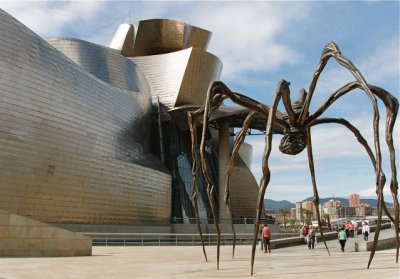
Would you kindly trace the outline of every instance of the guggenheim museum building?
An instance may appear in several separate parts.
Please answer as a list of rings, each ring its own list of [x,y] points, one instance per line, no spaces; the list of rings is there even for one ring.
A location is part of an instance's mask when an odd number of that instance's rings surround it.
[[[116,226],[138,228],[158,226],[161,231],[169,231],[173,223],[193,223],[195,217],[191,200],[192,174],[191,139],[186,114],[203,106],[210,83],[221,78],[222,60],[207,51],[212,32],[179,21],[164,19],[141,20],[138,25],[124,24],[119,25],[108,47],[73,38],[59,38],[46,41],[4,11],[0,10],[0,206],[1,210],[51,224],[81,228]],[[246,109],[225,105],[212,114],[209,126],[207,156],[212,176],[218,186],[215,201],[221,223],[227,219],[221,186],[225,175],[234,138],[234,127],[240,127],[248,113]],[[234,219],[255,216],[258,184],[250,170],[252,147],[244,144],[235,162],[231,183],[231,208]],[[199,171],[200,215],[202,222],[211,222],[211,214],[203,177]]]

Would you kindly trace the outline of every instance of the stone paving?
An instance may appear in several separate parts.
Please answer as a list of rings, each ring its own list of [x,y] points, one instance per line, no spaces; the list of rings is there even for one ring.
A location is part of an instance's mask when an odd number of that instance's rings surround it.
[[[349,239],[344,253],[340,251],[340,245],[335,239],[327,242],[331,255],[329,256],[323,244],[319,242],[314,250],[309,250],[306,245],[272,250],[271,254],[257,250],[253,276],[250,276],[251,245],[237,245],[235,258],[232,260],[232,246],[221,246],[220,270],[216,270],[216,246],[206,246],[208,261],[204,259],[201,246],[157,246],[127,247],[93,247],[93,256],[67,257],[0,258],[0,279],[31,278],[35,279],[100,278],[116,278],[120,279],[129,278],[266,278],[270,279],[301,278],[331,278],[340,279],[349,278],[353,279],[357,278],[370,279],[374,278],[395,279],[400,279],[400,266],[395,261],[395,249],[377,251],[370,268],[366,269],[370,252],[354,252],[354,241],[362,242],[362,236],[358,235],[355,239]],[[395,232],[392,230],[387,230],[383,235]]]

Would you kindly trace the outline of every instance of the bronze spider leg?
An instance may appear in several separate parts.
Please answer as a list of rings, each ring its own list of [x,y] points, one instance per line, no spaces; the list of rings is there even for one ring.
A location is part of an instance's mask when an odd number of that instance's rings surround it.
[[[235,103],[239,105],[248,109],[253,112],[257,112],[267,117],[271,116],[270,112],[270,108],[248,97],[232,91],[223,83],[219,81],[215,81],[211,86],[209,91],[219,91],[219,94],[225,98],[228,98]],[[282,119],[276,117],[274,112],[273,116],[274,118],[274,123],[282,129],[287,128],[288,124]],[[245,130],[250,123],[253,113],[250,114],[246,119],[244,123]],[[230,223],[232,224],[232,215],[233,214],[229,213]],[[227,204],[227,200],[225,200],[225,204]],[[230,212],[230,204],[228,209]],[[241,144],[238,147],[239,150]],[[233,231],[235,234],[234,228]],[[229,199],[228,202],[229,204]]]
[[[207,185],[206,190],[211,210],[213,221],[217,234],[217,269],[219,269],[220,241],[220,231],[215,212],[215,203],[214,195],[215,187],[209,175],[207,162],[205,154],[205,146],[206,132],[208,128],[208,121],[212,109],[219,107],[223,100],[222,95],[215,92],[217,88],[211,85],[207,95],[205,106],[193,113],[188,114],[192,140],[192,147],[193,165],[192,180],[193,190],[197,190],[193,194],[193,202],[195,207],[197,227],[199,231],[202,240],[203,252],[207,261],[204,245],[204,241],[202,236],[198,210],[198,206],[197,195],[198,197],[197,174],[198,165],[197,152],[197,118],[203,115],[203,124],[201,141],[200,146],[200,161],[204,178],[205,178]]]
[[[338,47],[334,42],[329,42],[326,46],[322,52],[319,64],[315,72],[314,73],[313,78],[310,84],[309,93],[306,98],[304,106],[301,112],[299,117],[301,126],[307,121],[309,111],[309,107],[311,100],[313,94],[319,77],[322,71],[326,65],[329,59],[333,57],[339,64],[349,70],[350,72],[360,84],[362,88],[370,99],[373,106],[374,114],[374,119],[373,123],[374,131],[374,142],[376,157],[376,164],[377,174],[379,174],[381,170],[381,157],[379,135],[379,112],[376,99],[372,93],[360,71],[355,67],[351,61],[342,55]],[[376,185],[382,185],[382,181],[380,181],[380,177],[381,176],[377,175],[376,180]],[[380,223],[381,219],[379,217],[377,227],[381,228],[380,227]]]
[[[246,118],[243,123],[243,127],[239,133],[236,137],[233,149],[228,168],[227,173],[227,178],[225,188],[225,193],[224,198],[225,204],[227,211],[229,217],[230,215],[230,222],[233,234],[233,245],[232,258],[234,258],[236,241],[236,235],[234,226],[232,220],[232,212],[230,206],[230,179],[233,169],[235,159],[240,148],[244,141],[251,122],[256,112],[255,111],[251,111]]]
[[[276,117],[277,107],[280,100],[284,91],[289,91],[289,83],[283,80],[281,80],[278,84],[277,88],[274,95],[272,106],[270,108],[266,128],[266,134],[265,143],[266,143],[263,154],[262,164],[262,168],[263,176],[261,180],[260,185],[257,206],[256,217],[255,221],[252,247],[251,270],[251,275],[253,275],[254,263],[256,247],[257,243],[258,233],[260,222],[260,216],[262,212],[264,196],[265,192],[270,180],[270,170],[268,164],[272,145],[273,129]]]
[[[205,246],[201,226],[199,215],[198,199],[199,191],[198,193],[197,174],[198,164],[197,147],[196,149],[197,141],[197,123],[195,113],[191,112],[188,112],[188,119],[191,136],[192,146],[191,148],[193,165],[192,166],[192,204],[194,208],[197,228],[199,233],[202,245],[203,252],[206,262],[207,260],[207,255],[205,250]]]
[[[204,108],[203,119],[203,124],[201,141],[200,146],[200,156],[203,175],[206,181],[207,185],[206,191],[208,197],[214,224],[216,230],[217,236],[217,269],[219,269],[220,247],[220,228],[219,226],[215,208],[215,185],[212,180],[210,176],[205,152],[206,142],[206,133],[208,129],[208,122],[210,117],[212,106],[212,90],[209,90],[208,94]]]
[[[205,155],[205,137],[208,126],[208,121],[210,117],[211,110],[216,109],[221,105],[224,99],[228,98],[228,96],[233,94],[222,82],[216,81],[211,84],[208,91],[205,106],[194,112],[189,112],[188,115],[189,126],[191,132],[193,165],[192,174],[192,201],[195,210],[197,226],[201,239],[203,247],[203,253],[207,261],[207,259],[201,230],[200,221],[198,215],[198,197],[197,174],[198,167],[197,148],[197,118],[203,115],[203,123],[202,136],[200,146],[200,161],[202,168],[203,174],[207,184],[207,194],[209,201],[213,218],[213,221],[216,228],[217,236],[217,269],[219,269],[220,241],[220,230],[215,213],[214,200],[214,195],[215,187],[209,175],[207,161]],[[232,217],[230,214],[230,220]],[[231,221],[233,227],[233,223],[231,219]],[[227,92],[231,94],[226,94]]]
[[[359,142],[359,143],[363,145],[367,152],[373,165],[374,169],[376,168],[375,162],[375,158],[372,151],[367,142],[361,134],[358,129],[357,129],[345,119],[327,118],[322,118],[314,121],[310,124],[310,126],[319,125],[317,124],[333,123],[340,124],[348,128],[355,136]],[[368,268],[369,268],[376,250],[377,241],[376,243],[374,237],[374,241],[373,246],[371,250],[370,258],[368,264]],[[399,245],[398,244],[398,234],[396,231],[396,263],[398,260],[397,258]],[[382,208],[386,208],[386,212],[391,220],[393,220],[392,216],[390,216],[390,214],[385,206]],[[385,176],[383,172],[381,172],[382,180],[383,181],[385,181]]]
[[[281,129],[288,129],[289,125],[282,119],[276,116],[278,102],[281,97],[281,91],[288,90],[289,83],[285,81],[279,81],[277,92],[275,97],[276,101],[275,107],[276,108],[272,109],[252,99],[238,93],[232,91],[223,83],[219,81],[215,81],[210,87],[209,93],[218,91],[224,98],[229,98],[235,103],[252,111],[260,113],[268,118],[267,130],[269,129],[271,140],[270,138],[269,143],[272,139],[272,135],[274,126],[275,125]],[[259,222],[260,217],[262,210],[263,202],[263,198],[265,193],[266,187],[269,181],[269,173],[268,178],[263,180],[267,182],[264,187],[260,187],[258,201],[258,209],[256,215],[256,221],[254,233],[252,259],[252,272],[253,274],[253,269],[255,252],[255,248],[257,239]],[[270,152],[271,144],[269,145],[268,158]],[[268,162],[263,163],[269,171],[267,164]],[[206,118],[204,118],[203,125],[206,121]],[[206,104],[205,109],[208,108]],[[211,99],[208,96],[207,99]]]
[[[319,196],[317,187],[316,182],[314,164],[312,148],[311,133],[310,128],[309,126],[306,130],[307,140],[307,157],[308,155],[309,168],[311,176],[313,189],[314,196],[313,200],[314,206],[316,209],[316,213],[317,217],[318,225],[320,229],[320,233],[324,243],[326,249],[329,255],[330,255],[329,249],[326,243],[322,228],[322,224],[319,209]]]
[[[199,216],[198,198],[199,194],[198,189],[197,176],[199,161],[197,153],[197,145],[198,141],[197,134],[197,129],[198,131],[197,124],[198,119],[204,112],[204,107],[194,112],[188,112],[188,122],[191,135],[191,140],[192,144],[191,148],[193,165],[192,168],[192,204],[194,208],[197,228],[201,239],[202,246],[204,257],[207,262],[207,255],[206,255],[204,239],[202,233],[201,224]],[[214,104],[222,103],[223,99],[219,98],[221,96],[214,96]],[[211,98],[208,95],[207,98]]]
[[[312,181],[314,198],[313,197],[313,202],[316,209],[318,225],[320,229],[320,233],[326,249],[330,256],[330,252],[328,247],[323,233],[322,226],[321,217],[318,209],[319,207],[319,196],[316,184],[314,165],[314,162],[312,153],[311,138],[310,129],[306,129],[307,139],[307,150],[309,165],[311,176]],[[282,101],[285,107],[288,117],[289,122],[291,127],[295,127],[299,126],[299,120],[295,118],[297,117],[292,107],[292,103],[290,97],[290,93],[289,89],[282,92]],[[304,105],[303,97],[308,95],[307,94],[304,89],[300,91],[298,103]]]
[[[281,129],[286,129],[290,126],[282,119],[278,118],[276,114],[277,110],[277,104],[281,96],[281,91],[288,90],[289,83],[285,81],[279,82],[277,92],[275,97],[277,102],[275,105],[275,109],[270,108],[252,99],[240,94],[231,91],[226,85],[219,81],[215,81],[212,87],[217,86],[222,90],[224,96],[226,96],[232,100],[235,103],[252,111],[257,112],[267,117],[269,122],[271,122],[267,127],[270,131],[271,137],[270,142],[272,139],[273,128],[275,124]],[[260,187],[258,201],[258,205],[257,210],[253,241],[252,256],[251,270],[251,274],[253,274],[254,259],[255,253],[255,249],[257,240],[260,217],[262,211],[263,201],[264,194],[269,181],[269,174],[268,175],[268,179],[263,179],[267,182],[264,187]],[[270,150],[267,152],[269,157]],[[268,165],[267,167],[268,173],[269,173]],[[269,145],[269,149],[272,147]],[[262,164],[267,165],[267,163]],[[246,126],[247,124],[243,125]]]
[[[391,180],[390,187],[393,199],[395,212],[394,219],[389,213],[383,200],[383,192],[382,195],[382,207],[386,214],[395,225],[396,243],[396,262],[398,262],[399,252],[399,213],[398,190],[397,171],[395,159],[395,151],[393,143],[393,129],[397,115],[399,106],[397,99],[388,92],[379,87],[373,85],[369,85],[372,93],[382,100],[386,108],[387,113],[386,120],[386,130],[385,128],[386,140],[390,154],[391,170]],[[366,141],[361,136],[357,129],[356,129],[349,123],[343,119],[333,121],[328,119],[323,122],[315,119],[323,113],[332,103],[345,94],[354,89],[363,87],[357,82],[353,82],[344,86],[331,95],[325,103],[311,116],[307,120],[306,124],[311,126],[316,124],[333,122],[345,125],[348,128],[353,132],[360,143],[365,147],[373,165],[377,175],[380,175],[380,181],[384,183],[381,185],[377,185],[377,194],[382,191],[386,180],[383,172],[378,173],[375,157],[374,156]],[[375,250],[377,244],[374,238],[374,245],[373,245],[369,262],[368,268],[372,260]]]
[[[316,86],[319,76],[326,65],[329,59],[333,57],[339,64],[349,70],[350,72],[356,79],[371,101],[374,112],[373,123],[374,137],[376,173],[376,181],[378,200],[378,220],[376,225],[376,229],[374,237],[374,241],[378,241],[381,226],[383,199],[383,189],[385,182],[380,174],[381,174],[382,165],[381,162],[382,160],[379,137],[379,112],[376,99],[361,73],[352,63],[349,59],[342,55],[338,47],[335,43],[331,42],[330,41],[324,49],[321,55],[320,62],[314,74],[306,100],[303,109],[300,114],[300,124],[303,125],[307,121],[310,102]]]

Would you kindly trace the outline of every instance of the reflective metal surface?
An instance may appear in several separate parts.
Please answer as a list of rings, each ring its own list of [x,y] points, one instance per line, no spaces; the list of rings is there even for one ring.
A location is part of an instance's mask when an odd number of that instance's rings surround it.
[[[157,168],[150,168],[142,165],[159,165],[148,152],[151,105],[150,94],[147,85],[141,83],[141,78],[129,61],[123,63],[122,58],[98,47],[76,41],[66,41],[65,52],[72,51],[81,61],[82,67],[76,64],[6,13],[0,10],[0,92],[1,96],[0,133],[0,209],[48,222],[69,223],[116,224],[169,224],[171,196],[171,176]],[[108,63],[110,72],[95,69],[95,65],[104,66],[104,60]],[[120,66],[122,73],[116,72]],[[118,75],[124,77],[117,81]]]
[[[212,81],[219,79],[222,68],[222,63],[217,57],[211,54],[195,48],[189,48],[187,49],[162,55],[147,56],[130,58],[143,72],[150,86],[152,95],[159,96],[160,101],[166,108],[171,109],[178,105],[187,104],[198,105],[200,106],[204,104],[208,87]]]
[[[150,98],[150,88],[143,74],[133,62],[127,59],[118,51],[88,42],[76,39],[64,38],[47,41],[53,46],[77,64],[78,64],[86,71],[94,75],[105,82],[122,89],[133,91],[129,94],[134,94],[135,96],[144,95],[140,98],[146,99]]]
[[[135,26],[126,23],[119,27],[109,48],[77,39],[63,38],[46,42],[5,12],[0,10],[0,126],[0,209],[50,223],[139,225],[158,225],[169,224],[171,213],[171,197],[174,180],[158,158],[152,154],[158,141],[154,137],[151,97],[158,96],[164,112],[170,111],[179,106],[199,107],[204,105],[208,87],[211,82],[219,79],[222,68],[221,60],[206,51],[211,32],[180,22],[169,20],[150,20],[140,22],[135,38]],[[254,203],[256,195],[246,196],[253,192],[241,184],[256,190],[257,184],[246,165],[238,161],[240,176],[237,186],[232,186],[233,204],[238,215],[249,215],[247,203]],[[176,161],[176,171],[184,182],[191,179],[190,160],[182,161],[182,153],[169,158]],[[177,110],[172,119],[177,122],[186,116],[186,110]],[[178,133],[184,143],[188,136],[187,126]],[[189,205],[176,204],[176,209],[186,207],[188,216],[192,213]],[[208,218],[208,202],[204,201],[204,218]],[[173,193],[183,196],[187,193]],[[212,160],[218,159],[213,155]]]
[[[119,25],[110,44],[110,48],[116,49],[120,51],[122,55],[127,56],[133,56],[133,50],[135,38],[135,26],[132,24],[128,24],[124,23]]]
[[[180,21],[165,19],[151,19],[140,21],[134,48],[134,56],[144,56],[168,53],[186,49],[191,47],[198,48],[205,51],[211,36],[211,32],[185,23]]]

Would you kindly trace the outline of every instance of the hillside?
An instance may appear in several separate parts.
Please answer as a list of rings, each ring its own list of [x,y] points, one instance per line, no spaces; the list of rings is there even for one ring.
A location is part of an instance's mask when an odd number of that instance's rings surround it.
[[[266,210],[273,211],[279,210],[285,208],[290,209],[295,207],[295,204],[290,202],[286,200],[277,201],[269,199],[264,199],[264,206]],[[330,197],[326,198],[320,198],[320,204],[322,204],[332,199],[340,201],[341,205],[346,206],[350,205],[349,204],[349,200],[347,198]],[[376,207],[377,205],[377,200],[375,199],[370,198],[366,198],[364,199],[360,199],[360,202],[369,204],[370,207]],[[393,203],[389,202],[385,202],[388,208],[389,208],[393,207]],[[314,197],[310,197],[306,199],[301,202],[308,201],[312,201]]]
[[[269,199],[264,199],[264,206],[266,210],[272,211],[279,210],[285,208],[290,209],[295,207],[295,204],[285,200],[280,201],[276,201]]]

